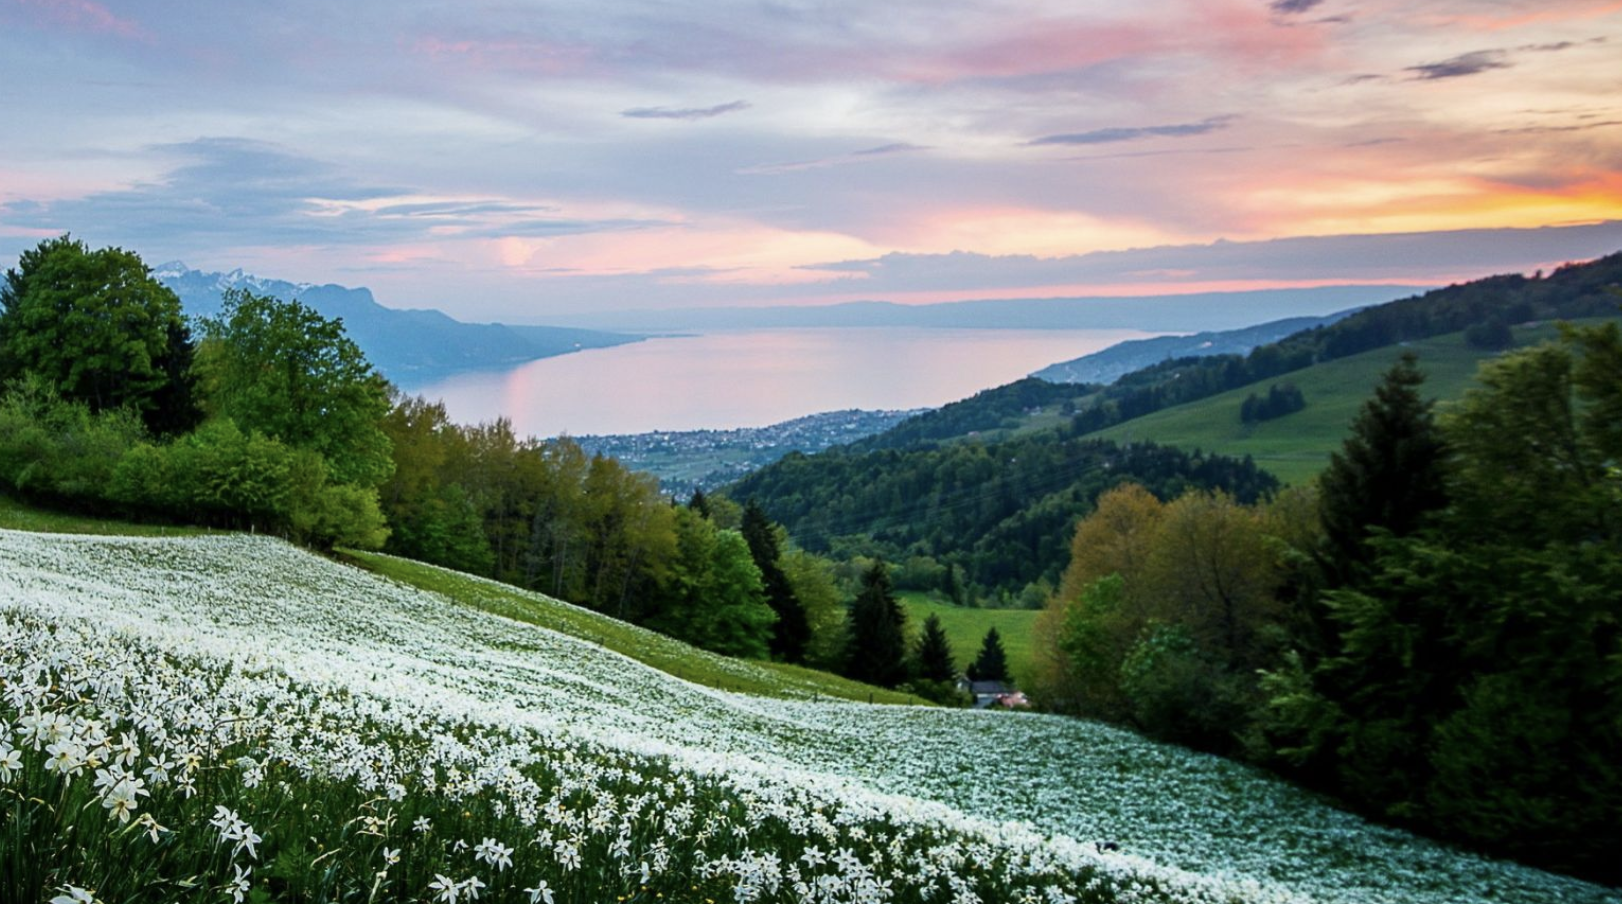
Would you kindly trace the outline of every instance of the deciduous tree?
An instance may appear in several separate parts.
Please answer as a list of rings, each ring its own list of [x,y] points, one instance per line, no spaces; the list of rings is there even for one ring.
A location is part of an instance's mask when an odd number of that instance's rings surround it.
[[[139,412],[150,429],[161,433],[180,432],[197,423],[187,366],[193,349],[177,296],[156,280],[136,254],[117,248],[93,250],[65,235],[23,252],[17,268],[8,270],[0,290],[0,379],[33,372],[47,381],[64,400],[87,403],[92,412],[127,406]]]
[[[293,447],[314,450],[326,459],[336,482],[376,487],[392,472],[391,446],[380,424],[390,409],[388,385],[344,331],[341,321],[328,319],[296,300],[286,301],[238,289],[227,292],[220,316],[202,320],[204,338],[195,367],[202,376],[209,412],[230,418],[246,431],[259,431]]]

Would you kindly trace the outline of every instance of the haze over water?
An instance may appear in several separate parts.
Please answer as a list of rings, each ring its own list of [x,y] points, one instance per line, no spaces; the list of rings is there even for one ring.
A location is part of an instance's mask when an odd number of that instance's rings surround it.
[[[814,413],[855,408],[875,410],[935,407],[1017,379],[1050,364],[1085,355],[1122,341],[1160,334],[1129,330],[994,330],[883,328],[722,331],[695,336],[663,338],[533,361],[507,371],[463,374],[411,390],[430,399],[442,399],[453,421],[470,424],[508,416],[518,434],[541,437],[763,426]]]

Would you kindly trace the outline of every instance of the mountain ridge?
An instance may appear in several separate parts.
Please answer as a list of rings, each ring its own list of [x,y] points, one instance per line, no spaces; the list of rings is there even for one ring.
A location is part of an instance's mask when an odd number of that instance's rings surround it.
[[[384,377],[405,388],[417,387],[458,372],[500,369],[543,358],[591,348],[603,348],[639,341],[644,337],[572,327],[464,323],[435,308],[393,309],[378,303],[369,288],[279,280],[249,274],[239,268],[226,273],[197,271],[176,260],[152,268],[152,276],[176,293],[187,316],[194,318],[218,316],[226,291],[243,289],[285,300],[298,300],[330,319],[342,319],[346,331]]]

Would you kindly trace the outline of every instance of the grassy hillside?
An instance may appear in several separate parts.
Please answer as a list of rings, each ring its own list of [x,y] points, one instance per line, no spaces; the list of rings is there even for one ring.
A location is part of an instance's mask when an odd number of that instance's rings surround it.
[[[1327,463],[1330,454],[1342,444],[1354,416],[1378,383],[1381,375],[1405,351],[1415,352],[1426,375],[1425,393],[1439,400],[1457,399],[1472,385],[1478,365],[1496,354],[1468,346],[1458,333],[1371,351],[1321,364],[1195,402],[1155,412],[1100,431],[1093,436],[1120,442],[1145,440],[1186,449],[1196,448],[1229,456],[1252,456],[1257,464],[1291,485],[1310,481]],[[1240,406],[1250,393],[1263,394],[1274,383],[1292,383],[1302,390],[1307,408],[1274,420],[1248,425],[1241,423]],[[1514,329],[1518,345],[1534,344],[1554,337],[1554,326]]]
[[[57,894],[113,902],[412,901],[826,901],[1349,902],[1615,902],[1615,891],[1468,855],[1364,822],[1253,770],[1085,722],[1050,717],[739,695],[693,685],[598,645],[481,610],[260,537],[112,538],[0,532],[0,786],[0,901],[44,901]]]
[[[952,605],[918,592],[903,592],[898,595],[907,612],[909,630],[915,637],[922,629],[923,622],[931,615],[938,615],[959,667],[966,668],[977,655],[987,631],[994,626],[1000,635],[1012,676],[1018,684],[1027,676],[1032,654],[1032,631],[1037,614],[1035,610],[970,608]]]
[[[713,654],[649,630],[536,593],[526,592],[505,584],[391,556],[350,551],[343,558],[371,572],[444,597],[452,602],[591,642],[683,680],[710,687],[774,697],[825,697],[881,703],[923,703],[918,698],[855,682],[823,671],[781,663],[743,660]]]

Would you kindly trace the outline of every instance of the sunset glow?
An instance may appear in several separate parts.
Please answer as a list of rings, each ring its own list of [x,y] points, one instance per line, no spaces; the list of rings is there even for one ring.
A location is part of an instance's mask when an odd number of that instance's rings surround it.
[[[1158,0],[1128,4],[1005,3],[772,5],[675,3],[650,11],[617,2],[567,8],[464,8],[423,3],[283,4],[244,11],[197,3],[12,0],[0,4],[0,82],[14,129],[0,150],[0,266],[43,237],[63,232],[208,269],[252,268],[283,279],[371,286],[385,305],[440,307],[462,318],[540,321],[605,309],[1185,292],[1220,286],[1298,286],[1393,280],[1434,282],[1613,252],[1622,203],[1622,4],[1587,0],[1442,0],[1417,7],[1388,0]],[[1433,266],[1358,270],[1348,262],[1378,260],[1369,236]]]

